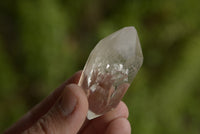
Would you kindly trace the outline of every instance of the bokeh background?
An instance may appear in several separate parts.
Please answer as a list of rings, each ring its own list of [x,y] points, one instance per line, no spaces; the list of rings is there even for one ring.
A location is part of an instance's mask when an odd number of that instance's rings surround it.
[[[130,110],[130,120],[132,128],[134,134],[200,134],[200,5],[200,0],[95,0],[17,0],[13,1],[9,0],[1,0],[0,3],[0,129],[0,133],[6,128],[16,121],[33,106],[40,101],[73,74],[77,71],[82,69],[90,52],[99,40],[113,32],[125,26],[135,26],[138,31],[144,55],[144,63],[128,92],[124,98]]]

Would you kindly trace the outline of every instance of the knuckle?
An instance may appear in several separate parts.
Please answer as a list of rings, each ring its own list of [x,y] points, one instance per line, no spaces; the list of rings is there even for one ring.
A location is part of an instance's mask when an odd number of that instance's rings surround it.
[[[39,130],[41,134],[49,134],[49,133],[48,130],[49,132],[48,128],[50,128],[49,125],[49,120],[46,118],[44,117],[46,116],[42,117],[37,121],[36,125]]]
[[[45,115],[43,116],[30,128],[23,133],[24,134],[55,134],[56,130],[55,132],[55,126],[53,122],[52,117],[48,115]]]
[[[52,114],[48,114],[43,116],[38,120],[36,125],[37,125],[39,129],[42,134],[55,134],[56,132],[56,128],[54,119]]]

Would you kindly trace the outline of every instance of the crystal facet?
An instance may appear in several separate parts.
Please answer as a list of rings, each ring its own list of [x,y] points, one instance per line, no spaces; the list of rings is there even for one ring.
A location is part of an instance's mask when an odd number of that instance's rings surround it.
[[[136,29],[133,27],[126,27],[119,30],[101,40],[92,51],[87,61],[85,66],[78,84],[80,86],[83,88],[88,98],[89,105],[89,109],[87,117],[88,119],[92,119],[104,114],[109,111],[116,107],[124,95],[131,83],[136,74],[140,68],[143,62],[143,56],[139,40]]]

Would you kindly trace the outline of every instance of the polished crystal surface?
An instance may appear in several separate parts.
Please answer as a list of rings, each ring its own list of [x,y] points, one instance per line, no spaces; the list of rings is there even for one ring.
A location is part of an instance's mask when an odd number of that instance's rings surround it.
[[[89,109],[87,117],[88,119],[92,119],[104,114],[109,111],[116,107],[124,95],[137,73],[141,66],[143,62],[143,56],[139,40],[136,29],[132,27],[126,27],[119,30],[101,40],[92,51],[87,61],[78,84],[80,86],[83,88],[88,98],[89,105]]]

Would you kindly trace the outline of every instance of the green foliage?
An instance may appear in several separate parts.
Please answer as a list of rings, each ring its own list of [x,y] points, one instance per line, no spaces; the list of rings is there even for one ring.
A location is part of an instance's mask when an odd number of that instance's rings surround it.
[[[40,101],[64,81],[77,71],[82,69],[91,50],[100,39],[109,34],[125,26],[134,25],[138,31],[144,54],[144,63],[136,78],[124,98],[129,108],[131,125],[135,134],[196,134],[200,133],[200,110],[199,106],[200,102],[200,92],[199,88],[200,72],[200,64],[199,60],[200,56],[200,16],[199,0],[192,0],[188,1],[184,0],[153,0],[149,1],[143,0],[125,0],[121,1],[91,0],[82,1],[62,0],[58,1],[52,0],[37,0],[33,1],[19,0],[14,2],[6,1],[0,1],[0,107],[0,131],[2,131],[16,121],[34,105]]]

